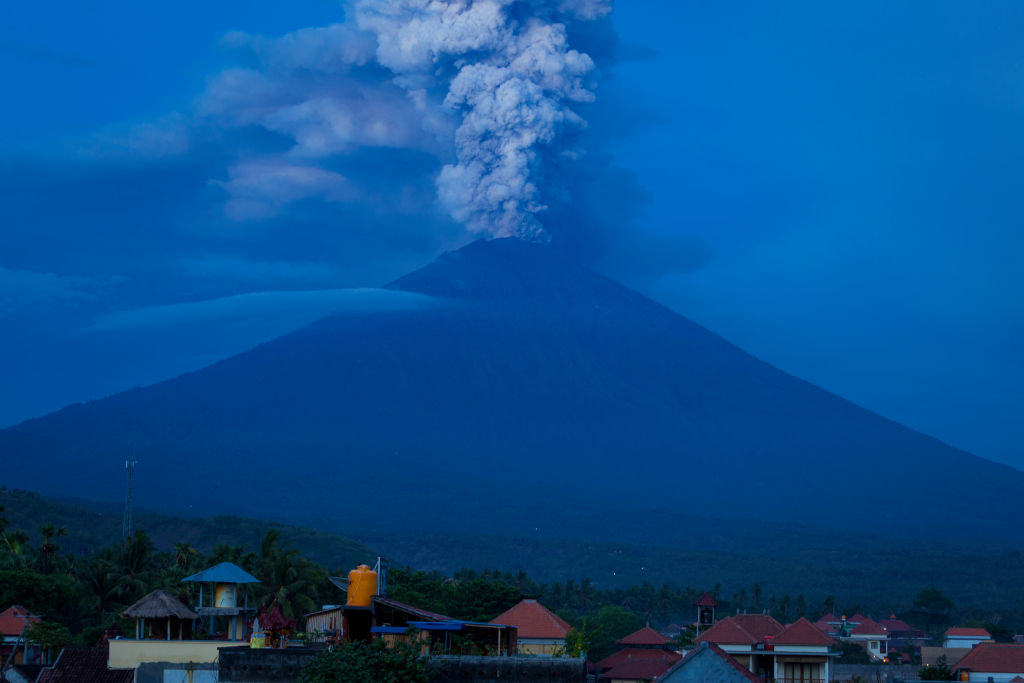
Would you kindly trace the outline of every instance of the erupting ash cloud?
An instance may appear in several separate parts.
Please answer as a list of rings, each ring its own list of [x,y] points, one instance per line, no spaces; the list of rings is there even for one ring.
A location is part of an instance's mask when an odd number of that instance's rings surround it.
[[[593,60],[568,45],[567,25],[604,18],[610,11],[610,0],[352,0],[347,6],[347,23],[316,29],[304,29],[275,40],[233,33],[228,42],[253,49],[263,62],[263,70],[237,69],[224,72],[212,83],[204,99],[204,113],[239,124],[256,124],[295,141],[288,154],[245,167],[250,186],[259,182],[249,177],[254,168],[264,168],[270,176],[300,178],[310,174],[286,173],[272,165],[303,166],[359,146],[413,148],[436,154],[444,164],[437,177],[437,197],[444,210],[473,233],[487,236],[547,239],[537,215],[542,209],[538,188],[540,157],[568,129],[586,125],[573,106],[593,101]],[[314,196],[321,190],[292,188],[294,196]],[[249,206],[254,216],[264,209]]]

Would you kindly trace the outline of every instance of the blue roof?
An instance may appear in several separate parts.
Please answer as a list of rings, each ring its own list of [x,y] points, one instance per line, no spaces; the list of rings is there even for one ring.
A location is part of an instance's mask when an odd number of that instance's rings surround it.
[[[480,626],[492,628],[511,628],[505,625],[459,620],[448,620],[444,621],[417,621],[409,622],[409,625],[424,631],[460,631],[466,626]]]
[[[230,562],[224,562],[212,567],[197,573],[182,580],[182,582],[209,582],[243,584],[252,583],[260,583],[258,579],[247,572],[240,567]]]
[[[374,634],[407,634],[407,627],[378,626],[370,628],[370,632]]]

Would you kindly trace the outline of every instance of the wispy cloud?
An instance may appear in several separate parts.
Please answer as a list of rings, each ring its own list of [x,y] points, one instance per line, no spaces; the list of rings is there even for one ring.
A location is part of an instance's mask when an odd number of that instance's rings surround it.
[[[182,268],[190,275],[204,280],[223,281],[238,283],[261,283],[265,286],[272,284],[303,283],[307,284],[327,283],[337,276],[335,268],[318,263],[286,261],[267,261],[255,260],[232,255],[207,253],[199,256],[182,259]]]
[[[255,292],[209,300],[187,303],[149,307],[109,314],[96,320],[88,329],[95,332],[121,330],[171,328],[187,325],[273,319],[282,321],[283,332],[296,326],[295,320],[307,322],[320,317],[336,313],[389,310],[407,310],[439,304],[439,300],[428,296],[394,290],[370,288],[327,290]]]
[[[229,181],[210,181],[223,189],[230,195],[225,207],[226,216],[236,221],[259,220],[275,217],[287,204],[304,199],[317,198],[330,202],[342,202],[352,197],[348,181],[341,174],[311,166],[293,165],[281,158],[269,158],[237,164],[229,169]]]
[[[61,305],[76,305],[93,301],[96,297],[87,291],[87,287],[90,282],[87,278],[64,276],[53,273],[0,267],[0,316],[12,314],[24,310],[36,312],[49,310]]]

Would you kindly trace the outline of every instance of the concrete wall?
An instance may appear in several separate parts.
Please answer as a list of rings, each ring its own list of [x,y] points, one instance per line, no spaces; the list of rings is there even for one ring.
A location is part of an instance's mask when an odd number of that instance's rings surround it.
[[[218,658],[218,649],[230,644],[223,641],[175,641],[114,639],[109,641],[109,653],[108,666],[113,669],[136,669],[141,663],[154,662],[181,663],[215,663]]]

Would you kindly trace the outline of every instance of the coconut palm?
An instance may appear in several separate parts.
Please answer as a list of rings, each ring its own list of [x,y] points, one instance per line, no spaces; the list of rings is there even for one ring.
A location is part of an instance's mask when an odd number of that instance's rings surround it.
[[[2,540],[3,558],[3,566],[10,568],[24,568],[28,563],[28,546],[30,539],[29,535],[22,530],[13,530],[0,535],[0,540]]]
[[[132,536],[122,542],[119,555],[119,569],[121,574],[116,592],[119,599],[126,603],[132,603],[148,591],[149,583],[149,566],[154,550],[153,543],[143,531],[139,530]]]
[[[42,543],[40,547],[40,571],[45,575],[51,573],[53,566],[53,558],[60,549],[56,544],[52,542],[52,539],[67,535],[67,530],[65,526],[56,527],[52,524],[48,523],[43,526],[40,531],[42,538]]]
[[[323,570],[304,558],[300,557],[297,550],[282,548],[280,544],[281,534],[276,530],[269,530],[262,540],[256,574],[261,581],[256,591],[263,605],[268,606],[276,602],[286,617],[292,619],[300,618],[305,613],[315,610],[317,606],[318,584],[326,580],[326,575]]]

